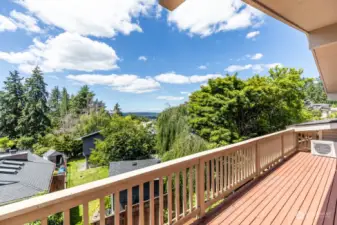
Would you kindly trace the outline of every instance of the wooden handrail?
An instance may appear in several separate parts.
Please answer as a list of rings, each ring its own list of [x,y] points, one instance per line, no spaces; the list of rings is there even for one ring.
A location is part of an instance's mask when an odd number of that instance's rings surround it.
[[[153,198],[154,180],[159,178],[162,182],[159,182],[160,195],[167,194],[163,192],[164,178],[168,187],[168,197],[175,193],[175,199],[168,198],[169,224],[174,221],[178,224],[195,215],[203,216],[206,209],[214,203],[243,185],[248,181],[258,176],[266,169],[276,164],[283,158],[296,150],[296,135],[293,128],[226,146],[198,153],[152,166],[67,189],[0,207],[0,224],[22,224],[39,220],[45,221],[47,217],[59,212],[64,212],[65,224],[69,224],[69,209],[84,204],[84,210],[88,210],[87,203],[98,198],[104,205],[104,196],[116,195],[123,190],[128,190],[130,199],[132,187],[141,185],[150,181],[150,202],[151,208],[150,212],[151,224],[154,224]],[[159,224],[164,224],[163,211],[159,210]],[[101,224],[104,224],[105,215],[100,215]],[[119,204],[115,203],[115,212],[119,212]],[[196,202],[193,206],[192,196],[196,196]],[[119,219],[117,215],[115,224],[119,224]],[[104,206],[100,205],[100,211],[104,211]],[[82,218],[87,224],[89,218]],[[88,212],[82,213],[88,217]],[[140,220],[144,219],[142,214]],[[133,203],[128,201],[128,205]],[[183,189],[180,193],[179,188]]]

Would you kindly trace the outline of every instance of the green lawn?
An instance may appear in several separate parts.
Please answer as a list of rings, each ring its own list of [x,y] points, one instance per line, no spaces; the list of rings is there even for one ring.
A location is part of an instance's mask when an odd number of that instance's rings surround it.
[[[67,188],[76,186],[97,180],[103,179],[108,177],[108,167],[101,167],[91,168],[86,170],[80,171],[81,165],[85,164],[85,159],[76,159],[68,161],[67,174]],[[80,206],[71,210],[71,225],[79,225],[83,224],[82,222],[83,208],[84,207]],[[89,213],[90,219],[94,213],[99,207],[99,200],[94,200],[89,203]]]

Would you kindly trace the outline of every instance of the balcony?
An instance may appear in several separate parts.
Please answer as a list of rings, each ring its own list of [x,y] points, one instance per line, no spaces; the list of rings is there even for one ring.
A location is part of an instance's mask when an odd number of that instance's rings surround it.
[[[310,140],[318,137],[317,132],[295,132],[295,127],[286,130],[181,158],[135,171],[97,181],[76,187],[45,195],[0,207],[0,224],[23,224],[40,220],[42,225],[48,224],[48,216],[61,212],[63,216],[63,224],[70,225],[70,209],[79,206],[83,206],[83,224],[183,224],[189,223],[200,224],[269,224],[273,222],[283,224],[299,223],[308,224],[318,220],[327,221],[334,217],[337,196],[331,190],[334,183],[336,159],[314,156],[310,154]],[[88,202],[100,199],[100,210],[99,221],[91,221],[88,216]],[[118,192],[128,189],[128,204],[120,210]],[[114,200],[113,212],[107,216],[105,200],[106,196],[113,196]],[[131,189],[138,185],[140,201],[136,204],[132,205]],[[143,193],[143,184],[150,182],[150,200],[144,201]],[[154,180],[159,180],[159,197],[154,196]]]

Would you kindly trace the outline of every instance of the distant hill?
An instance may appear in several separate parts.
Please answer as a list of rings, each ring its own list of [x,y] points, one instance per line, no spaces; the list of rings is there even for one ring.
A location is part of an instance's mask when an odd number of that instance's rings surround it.
[[[159,113],[153,112],[126,112],[122,114],[125,116],[129,115],[133,115],[145,117],[151,119],[156,119],[158,117]]]

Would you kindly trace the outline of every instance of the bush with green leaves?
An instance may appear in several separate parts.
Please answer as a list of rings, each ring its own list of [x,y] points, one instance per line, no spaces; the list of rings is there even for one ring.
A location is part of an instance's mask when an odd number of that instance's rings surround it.
[[[92,152],[90,159],[91,163],[98,165],[108,165],[112,161],[131,160],[144,159],[149,158],[150,154],[153,152],[155,143],[154,139],[154,135],[150,132],[148,128],[142,125],[138,120],[134,120],[130,117],[124,117],[116,115],[111,118],[109,123],[101,133],[104,137],[104,140],[95,140],[96,148]]]
[[[0,138],[0,151],[3,151],[14,146],[15,144],[16,143],[12,140],[11,140],[7,137],[4,137]]]
[[[24,136],[20,137],[20,138],[16,140],[16,145],[19,149],[24,150],[32,149],[33,146],[36,141],[37,140],[33,137]]]

